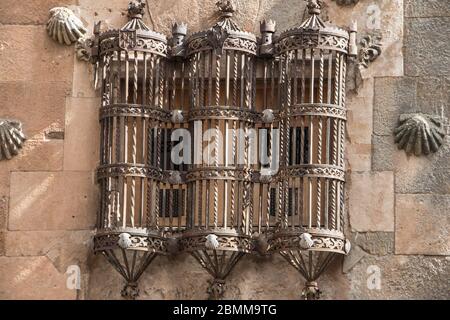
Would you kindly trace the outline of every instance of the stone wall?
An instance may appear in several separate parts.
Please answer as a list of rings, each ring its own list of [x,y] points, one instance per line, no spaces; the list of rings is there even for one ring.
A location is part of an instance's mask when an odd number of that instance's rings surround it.
[[[368,34],[369,5],[377,5],[381,14],[383,54],[361,73],[364,80],[358,92],[348,92],[347,162],[348,234],[354,248],[348,258],[336,260],[319,282],[326,299],[393,299],[410,298],[427,299],[450,298],[449,278],[450,274],[450,140],[436,154],[421,157],[409,156],[395,147],[392,133],[400,113],[417,111],[450,114],[450,2],[439,0],[360,0],[356,6],[342,7],[329,0],[324,13],[332,22],[346,26],[352,20],[358,20],[360,34]],[[24,1],[3,0],[0,16],[0,117],[22,120],[28,139],[19,156],[0,163],[0,299],[30,298],[35,299],[119,299],[123,280],[103,258],[92,254],[91,241],[98,203],[94,172],[98,162],[98,116],[99,98],[92,85],[92,67],[76,59],[73,47],[61,46],[47,36],[45,26],[49,8],[66,4],[80,17],[91,33],[94,21],[102,19],[109,27],[120,27],[126,20],[127,0],[34,0]],[[248,256],[243,258],[229,278],[226,299],[298,299],[303,285],[300,275],[279,256],[263,257]],[[174,257],[157,257],[140,280],[141,299],[205,299],[209,275],[187,254]],[[191,32],[210,26],[214,19],[214,0],[148,0],[152,14],[144,19],[155,30],[169,33],[173,21],[188,21]],[[240,0],[237,19],[245,29],[256,32],[263,17],[277,19],[279,31],[302,20],[304,4],[301,0]],[[65,273],[70,264],[81,267],[82,281],[80,290],[67,290]],[[381,281],[379,290],[366,284],[378,271]]]

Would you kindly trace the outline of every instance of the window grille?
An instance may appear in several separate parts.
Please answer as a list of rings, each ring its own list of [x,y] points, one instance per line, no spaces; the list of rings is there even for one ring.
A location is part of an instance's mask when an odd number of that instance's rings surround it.
[[[128,10],[129,22],[119,30],[100,31],[100,23],[95,26],[92,54],[97,70],[96,75],[101,84],[102,104],[100,112],[101,150],[98,178],[101,192],[101,204],[94,241],[96,252],[101,252],[125,279],[124,296],[136,298],[138,279],[157,255],[173,254],[180,251],[188,252],[214,277],[208,290],[211,298],[217,299],[223,295],[226,278],[244,254],[253,253],[264,254],[281,253],[307,280],[303,295],[307,299],[318,298],[317,279],[336,254],[347,254],[350,247],[343,234],[345,210],[344,190],[345,94],[346,59],[355,41],[354,32],[330,26],[320,19],[320,6],[317,0],[308,0],[309,19],[274,38],[275,24],[272,20],[261,23],[261,38],[244,31],[232,19],[235,8],[232,1],[219,1],[220,20],[209,29],[189,35],[185,24],[174,24],[171,39],[148,28],[142,21],[145,3],[139,0],[130,3]],[[185,162],[175,164],[171,157],[178,144],[170,139],[182,127],[191,135],[181,139],[190,147],[182,151]],[[203,151],[208,144],[211,150],[204,155]],[[194,139],[209,135],[210,140]]]

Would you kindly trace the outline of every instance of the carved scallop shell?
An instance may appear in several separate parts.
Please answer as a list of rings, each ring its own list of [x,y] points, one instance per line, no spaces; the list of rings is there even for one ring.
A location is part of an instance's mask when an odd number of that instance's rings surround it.
[[[130,247],[132,243],[131,239],[131,235],[128,233],[121,233],[119,236],[118,244],[121,248],[126,249]]]
[[[413,114],[405,114],[400,116],[398,127],[394,130],[395,136],[395,141],[398,145],[398,149],[404,149],[409,154],[414,153],[417,157],[423,154],[427,155],[436,152],[443,143],[444,142],[445,132],[443,128],[442,119],[437,117],[419,113]]]
[[[15,155],[17,155],[23,144],[26,138],[22,131],[21,123],[17,121],[12,120],[0,119],[0,160],[11,159]]]
[[[184,118],[182,111],[183,110],[172,110],[171,113],[171,119],[172,123],[179,123],[183,122]]]
[[[75,42],[87,32],[87,31],[80,19],[74,15],[74,14],[70,9],[63,7],[55,7],[49,11],[50,17],[47,23],[47,30],[49,35],[56,41],[62,44],[70,45]]]
[[[312,247],[314,243],[313,238],[312,240],[312,235],[308,233],[302,233],[300,237],[300,243],[299,243],[301,248],[304,249],[308,249]]]
[[[171,184],[180,184],[184,181],[183,180],[179,171],[170,171],[168,175],[168,182]]]
[[[205,244],[206,248],[211,249],[216,249],[219,247],[219,243],[217,239],[218,239],[217,235],[213,234],[210,234],[205,237],[206,239],[206,240]]]
[[[271,123],[273,122],[275,118],[274,113],[272,109],[264,109],[262,113],[262,121],[265,123]]]

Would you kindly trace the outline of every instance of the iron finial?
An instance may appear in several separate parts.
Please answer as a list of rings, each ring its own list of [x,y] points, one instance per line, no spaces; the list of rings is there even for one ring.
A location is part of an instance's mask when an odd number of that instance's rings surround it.
[[[144,9],[146,5],[146,4],[145,0],[134,0],[130,2],[129,1],[128,10],[128,17],[131,19],[135,18],[142,19],[143,16],[145,12]]]
[[[222,16],[225,17],[231,17],[236,10],[236,6],[233,0],[220,0],[216,2],[216,5],[221,13]]]
[[[308,9],[308,13],[311,15],[318,15],[322,12],[321,11],[322,4],[320,0],[307,0],[308,2],[307,7]]]

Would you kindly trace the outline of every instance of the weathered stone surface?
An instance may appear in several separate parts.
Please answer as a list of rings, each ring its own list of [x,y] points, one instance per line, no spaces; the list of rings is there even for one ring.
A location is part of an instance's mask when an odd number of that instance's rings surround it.
[[[405,17],[429,17],[446,16],[450,16],[450,2],[446,1],[438,0],[405,0]]]
[[[370,231],[394,231],[394,178],[392,172],[378,172],[374,173],[351,173],[348,185],[348,190],[350,195],[349,202],[349,207],[350,223],[352,230],[361,232]]]
[[[75,56],[73,79],[72,96],[81,98],[84,97],[100,97],[100,90],[95,91],[94,84],[94,69],[93,65],[84,61],[80,61]]]
[[[368,69],[363,69],[362,74],[363,78],[394,76],[403,76],[403,56],[402,52],[403,42],[403,0],[394,1],[378,0],[368,2],[366,1],[360,1],[356,6],[340,6],[334,1],[324,1],[328,7],[326,11],[330,20],[334,23],[341,26],[346,27],[353,21],[358,22],[358,35],[364,35],[376,31],[377,26],[373,22],[378,15],[380,23],[379,26],[382,37],[383,50],[381,55],[375,61],[371,63]],[[291,10],[297,10],[295,7]]]
[[[353,246],[349,254],[348,255],[344,257],[342,268],[343,273],[347,273],[358,263],[367,255],[359,246]]]
[[[352,244],[359,246],[366,252],[373,255],[381,255],[381,256],[394,253],[394,232],[366,232],[364,233],[357,233],[353,235],[352,240]]]
[[[4,231],[0,231],[0,256],[1,256],[5,255],[6,249],[6,243],[5,238],[6,232]]]
[[[450,237],[449,232],[450,218],[449,214],[450,202],[450,195],[397,195],[396,202],[396,229],[395,248],[396,254],[414,254],[437,255],[450,255]]]
[[[97,189],[93,181],[93,174],[90,172],[13,172],[11,175],[11,190],[9,220],[9,230],[63,230],[88,229],[94,226],[98,202]]]
[[[416,107],[416,79],[412,78],[375,78],[375,85],[374,109],[373,116],[373,130],[375,135],[392,135],[400,114],[418,111],[420,110]]]
[[[47,34],[45,27],[41,26],[24,26],[2,25],[0,28],[0,68],[2,71],[0,74],[0,81],[40,81],[44,82],[59,81],[70,84],[72,79],[74,50],[73,47],[60,45],[51,39]]]
[[[22,122],[23,126],[23,130],[29,140],[42,140],[46,132],[58,129],[63,130],[64,118],[65,100],[70,91],[67,88],[67,84],[59,82],[28,82],[24,81],[14,82],[0,82],[0,98],[2,102],[2,116],[16,119]]]
[[[364,144],[348,143],[346,146],[346,166],[347,170],[352,172],[365,171],[370,171],[371,167],[371,150],[372,146],[369,144]]]
[[[68,7],[80,18],[87,30],[87,35],[92,35],[95,22],[101,21],[102,31],[108,29],[117,29],[123,26],[127,21],[127,9],[129,1],[117,0],[99,0],[95,1],[85,0],[78,0],[78,5],[72,5]],[[144,21],[149,27],[153,27],[153,23],[148,23],[148,15],[146,11],[144,17]],[[147,1],[148,4],[147,8],[152,8],[154,5]]]
[[[75,4],[77,0],[29,0],[25,1],[7,0],[2,0],[2,7],[8,10],[0,10],[0,24],[16,24],[20,25],[25,24],[44,24],[48,21],[49,10],[54,7]]]
[[[396,256],[388,255],[383,257],[367,256],[346,275],[350,282],[350,299],[443,299],[445,300],[450,298],[450,285],[448,279],[450,272],[450,259],[446,258],[415,256]],[[368,273],[370,271],[369,266],[377,266],[381,273],[381,290],[369,289],[367,283],[369,277],[374,274]]]
[[[266,258],[262,258],[251,256],[244,256],[238,263],[228,278],[226,285],[225,299],[248,299],[252,300],[265,299],[300,299],[304,281],[300,274],[279,255],[274,255]],[[151,264],[140,280],[140,294],[139,299],[206,299],[208,283],[211,277],[198,263],[195,259],[185,253],[175,257],[158,256]],[[91,272],[89,282],[89,291],[87,297],[91,299],[120,299],[120,292],[124,283],[119,274],[106,262],[104,258],[98,255],[93,258],[91,264]],[[319,285],[324,293],[323,299],[344,299],[348,290],[348,283],[341,275],[341,260],[337,258],[319,281]],[[272,284],[269,291],[267,285]],[[185,272],[188,267],[190,272]]]
[[[397,148],[394,142],[394,135],[382,136],[372,135],[372,170],[377,171],[394,171],[394,153],[396,152]]]
[[[58,271],[47,257],[6,257],[4,256],[0,258],[0,264],[2,267],[2,272],[0,272],[0,299],[34,299],[38,300],[57,299],[76,299],[76,290],[69,290],[66,286],[66,275]]]
[[[3,168],[1,169],[0,170],[0,182],[1,180],[0,187],[0,197],[9,197],[9,193],[10,173],[8,169],[7,168]]]
[[[7,167],[12,171],[54,171],[61,170],[63,166],[63,141],[53,140],[27,140],[18,155],[6,163]]]
[[[367,79],[359,90],[358,94],[349,94],[347,97],[347,107],[348,111],[347,116],[347,130],[349,143],[354,144],[371,144],[371,137],[373,129],[373,105],[374,83],[373,79]]]
[[[0,196],[0,230],[2,230],[6,229],[7,224],[8,206],[8,197],[4,196]]]
[[[404,51],[405,57],[405,75],[410,76],[425,76],[450,75],[450,70],[448,66],[450,63],[450,43],[447,41],[450,36],[450,17],[441,17],[439,18],[410,18],[405,20],[405,47]]]
[[[450,77],[419,77],[417,81],[417,105],[423,110],[428,110],[429,114],[441,115],[442,111],[447,118],[450,114],[450,104],[448,103],[450,100]]]
[[[447,142],[439,149],[437,153],[426,156],[417,157],[413,156],[409,156],[402,150],[396,151],[394,155],[396,176],[395,192],[406,194],[413,193],[425,193],[450,194],[450,165],[448,160],[450,156],[450,144],[447,138]]]
[[[139,299],[206,299],[207,295],[206,291],[207,285],[207,280],[211,277],[202,268],[194,258],[186,254],[182,254],[174,257],[168,257],[160,256],[156,257],[144,273],[141,278],[139,286],[140,292]],[[102,255],[94,255],[90,264],[89,290],[87,296],[90,299],[121,299],[120,292],[125,283],[123,279],[111,265],[106,260]],[[186,272],[186,266],[189,266],[189,272]]]
[[[70,98],[67,100],[66,113],[64,152],[64,169],[71,171],[94,171],[98,164],[99,160],[99,143],[100,129],[98,115],[98,111],[100,104],[100,99],[96,98]]]
[[[64,273],[70,265],[78,265],[83,271],[87,268],[86,264],[89,252],[92,250],[91,241],[93,235],[91,231],[78,231],[10,231],[6,233],[6,256],[10,256],[14,257],[21,256],[47,256],[61,273]]]
[[[348,162],[347,169],[351,171],[369,171],[371,167],[371,136],[373,129],[373,123],[372,119],[373,109],[373,99],[374,83],[373,79],[367,79],[363,84],[357,93],[352,92],[347,95],[347,106],[348,110],[347,117],[348,118],[347,127],[346,157]]]

